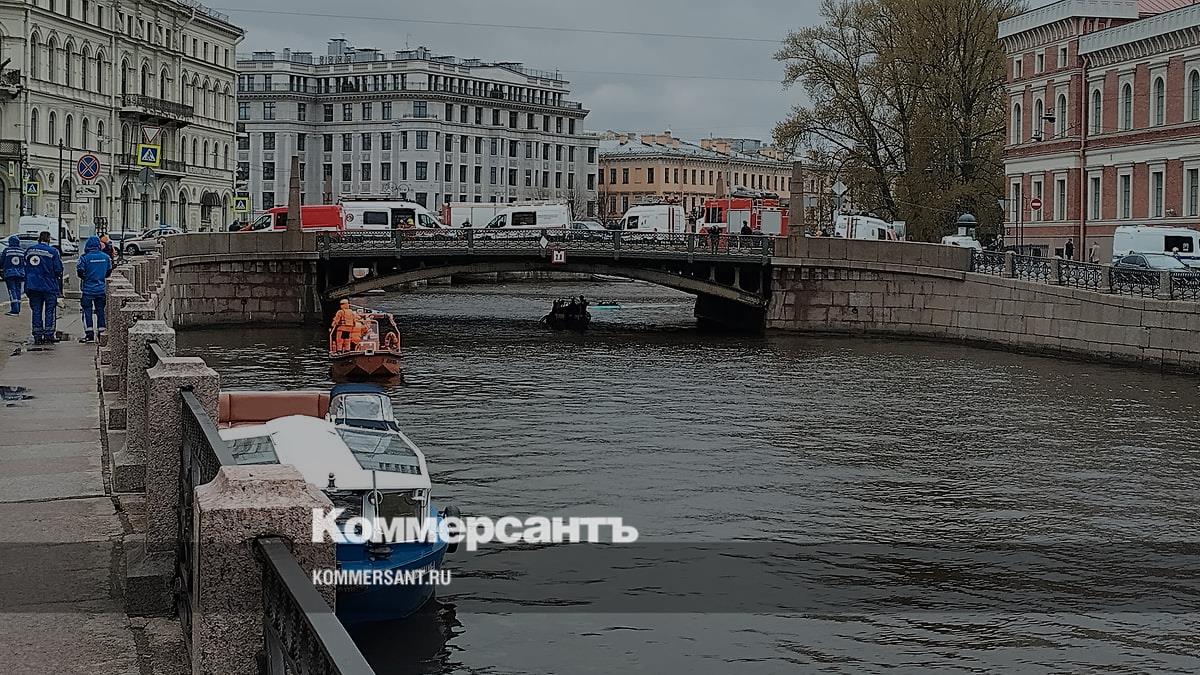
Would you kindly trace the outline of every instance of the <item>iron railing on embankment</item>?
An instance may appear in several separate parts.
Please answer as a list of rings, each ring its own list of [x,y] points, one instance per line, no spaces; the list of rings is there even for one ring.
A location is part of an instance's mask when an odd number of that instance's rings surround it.
[[[262,608],[264,619],[264,638],[263,651],[265,671],[268,675],[374,675],[372,670],[328,605],[299,565],[285,541],[275,538],[262,538],[255,543],[263,565]],[[176,608],[190,656],[194,605],[192,594],[196,563],[194,533],[194,489],[214,480],[222,466],[236,465],[236,461],[202,403],[188,387],[181,390],[182,406],[182,435],[178,515],[179,528],[175,575]],[[149,366],[153,367],[168,356],[159,344],[150,342]]]
[[[972,255],[972,272],[1021,279],[1043,283],[1066,286],[1106,293],[1176,300],[1200,301],[1200,271],[1168,271],[1131,269],[1094,264],[1056,258],[1023,255],[989,251],[974,251]]]

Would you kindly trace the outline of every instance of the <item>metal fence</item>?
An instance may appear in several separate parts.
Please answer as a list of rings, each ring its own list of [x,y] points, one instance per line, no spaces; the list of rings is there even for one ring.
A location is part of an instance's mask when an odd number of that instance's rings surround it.
[[[277,538],[263,538],[256,543],[263,561],[262,588],[266,669],[265,675],[373,675],[373,671],[330,608],[296,560],[284,540]]]
[[[318,239],[318,251],[322,257],[351,257],[367,255],[384,255],[465,254],[470,255],[511,254],[544,256],[552,248],[575,252],[606,254],[618,257],[623,254],[665,256],[681,258],[714,257],[726,259],[766,260],[775,254],[776,237],[765,235],[712,235],[696,233],[671,233],[620,231],[587,231],[560,229],[461,229],[430,229],[368,230],[321,234]]]
[[[1090,290],[1106,293],[1196,301],[1200,301],[1200,271],[1172,271],[1168,273],[1159,270],[1124,268],[1053,258],[1012,254],[1011,268],[1006,253],[986,251],[973,251],[971,261],[971,270],[976,273],[1017,278]],[[1164,276],[1169,286],[1163,290]]]

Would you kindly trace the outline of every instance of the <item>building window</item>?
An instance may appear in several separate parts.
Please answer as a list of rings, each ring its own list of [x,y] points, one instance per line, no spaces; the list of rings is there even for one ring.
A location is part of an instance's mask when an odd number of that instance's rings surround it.
[[[1097,176],[1090,177],[1090,212],[1089,217],[1094,220],[1101,219],[1101,178]]]
[[[262,106],[263,120],[275,120],[275,102],[263,102]]]
[[[334,121],[334,108],[333,104],[323,104],[323,121],[328,122]]]
[[[250,119],[250,104],[247,102],[239,102],[238,107],[238,120],[246,121]]]
[[[1187,194],[1186,215],[1191,216],[1195,216],[1200,215],[1200,169],[1191,168],[1187,170]]]
[[[1060,46],[1058,52],[1058,68],[1064,68],[1068,67],[1068,50],[1066,46]]]
[[[262,146],[263,150],[275,150],[276,144],[275,142],[276,138],[274,132],[270,132],[262,134]]]
[[[249,162],[238,162],[236,169],[237,173],[236,180],[243,181],[248,180],[249,176],[250,168]]]
[[[1021,144],[1022,140],[1022,109],[1020,104],[1013,105],[1013,111],[1011,123],[1011,141],[1013,145]]]
[[[1094,90],[1091,99],[1091,134],[1100,134],[1102,127],[1102,96],[1100,90]]]
[[[242,134],[237,137],[237,150],[250,150],[250,138],[248,134]]]
[[[427,112],[428,102],[426,101],[413,101],[413,118],[424,118],[428,116]]]
[[[1013,67],[1012,71],[1014,80],[1019,79],[1023,76],[1023,57],[1019,56],[1013,59]]]
[[[1031,187],[1032,197],[1041,200],[1043,197],[1043,182],[1039,179],[1031,180]],[[1043,209],[1031,210],[1030,213],[1030,222],[1039,222],[1043,220]]]
[[[307,103],[297,103],[297,119],[300,121],[306,121],[307,117]]]
[[[300,132],[297,136],[297,151],[306,151],[306,134]]]
[[[1153,125],[1158,126],[1163,125],[1165,121],[1165,82],[1163,78],[1159,77],[1154,80],[1152,95],[1152,113]]]
[[[360,177],[361,181],[365,182],[369,182],[371,179],[371,163],[362,163],[360,167]]]
[[[653,167],[648,167],[646,170],[646,184],[653,184],[655,181],[655,171]]]
[[[622,171],[622,184],[629,184],[629,169],[625,167]]]
[[[262,167],[262,180],[267,181],[273,181],[275,178],[275,162],[263,162]]]
[[[1151,210],[1150,217],[1159,218],[1163,217],[1164,213],[1164,175],[1162,171],[1155,171],[1151,173]]]
[[[350,133],[342,133],[342,146],[341,148],[343,152],[348,152],[352,151],[352,139],[353,135]]]
[[[1059,94],[1057,101],[1057,107],[1055,125],[1056,123],[1056,137],[1062,137],[1066,135],[1068,127],[1067,112],[1067,98],[1066,94]]]
[[[261,196],[261,208],[265,210],[275,207],[275,199],[274,192],[270,191],[264,191]]]
[[[353,119],[352,114],[352,104],[348,103],[344,103],[342,107],[342,121],[350,121]]]
[[[498,167],[491,167],[489,170],[489,181],[491,185],[496,185],[498,182]]]
[[[1200,71],[1192,71],[1189,76],[1188,83],[1189,107],[1189,121],[1195,121],[1200,120]]]
[[[1045,57],[1044,53],[1038,53],[1035,55],[1034,70],[1034,74],[1039,74],[1044,71],[1044,63]]]
[[[364,102],[362,105],[362,119],[368,121],[372,119],[373,115],[372,116],[373,107],[372,103],[368,102]]]
[[[482,180],[482,174],[480,166],[475,166],[473,170],[473,182],[477,185],[481,184]]]
[[[380,180],[386,182],[391,180],[391,163],[387,162],[381,163]]]
[[[1132,201],[1131,192],[1131,175],[1127,174],[1119,175],[1119,212],[1118,217],[1121,219],[1129,219],[1131,216],[1131,205]]]
[[[388,101],[383,101],[385,102],[381,102],[381,120],[392,120],[392,102]]]
[[[594,164],[596,160],[596,147],[589,147],[587,154],[587,162],[590,164]]]
[[[429,140],[427,131],[416,131],[415,146],[418,150],[428,149]]]
[[[331,181],[333,177],[333,165],[330,163],[323,163],[322,166],[322,179],[326,181]]]
[[[415,162],[415,179],[421,181],[428,180],[428,162]]]
[[[390,151],[392,143],[392,137],[390,133],[383,133],[381,136],[381,150],[386,151]]]
[[[1055,182],[1054,220],[1061,221],[1066,219],[1067,203],[1067,182],[1065,178],[1057,178]]]
[[[349,163],[342,163],[341,167],[342,181],[348,182],[352,180],[352,165]]]
[[[366,151],[372,150],[372,133],[362,133],[361,136],[361,150]]]
[[[322,134],[322,148],[324,152],[333,152],[333,134]]]
[[[1131,84],[1127,83],[1122,86],[1121,93],[1121,122],[1120,127],[1123,131],[1132,129],[1132,117],[1133,99]]]

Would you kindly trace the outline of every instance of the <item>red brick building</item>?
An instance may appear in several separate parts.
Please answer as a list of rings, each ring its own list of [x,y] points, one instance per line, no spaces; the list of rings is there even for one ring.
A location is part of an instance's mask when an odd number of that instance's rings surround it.
[[[1062,0],[1001,22],[998,33],[1008,56],[1008,140],[1005,150],[1006,179],[1006,244],[1022,243],[1047,255],[1061,251],[1068,239],[1073,240],[1077,259],[1093,240],[1099,243],[1104,261],[1110,254],[1113,229],[1120,225],[1174,225],[1200,229],[1200,5],[1186,0]],[[1036,199],[1041,201],[1041,209],[1030,208]]]

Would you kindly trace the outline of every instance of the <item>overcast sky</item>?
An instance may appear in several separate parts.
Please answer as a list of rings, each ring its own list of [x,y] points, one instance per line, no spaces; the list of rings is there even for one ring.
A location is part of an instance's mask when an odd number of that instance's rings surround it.
[[[782,68],[772,57],[787,30],[816,22],[818,0],[589,0],[442,0],[436,3],[399,3],[382,0],[344,0],[340,2],[239,0],[236,10],[230,0],[206,0],[209,5],[230,15],[247,33],[239,52],[290,48],[323,54],[329,37],[346,37],[351,44],[389,51],[423,45],[438,53],[494,61],[520,61],[532,68],[561,71],[571,83],[572,98],[591,110],[585,126],[590,129],[659,130],[670,127],[678,137],[698,138],[710,135],[769,139],[771,128],[788,110],[800,92],[781,88]],[[772,42],[694,38],[676,38],[417,23],[413,20],[549,26],[603,30],[753,38]],[[288,11],[296,14],[260,13],[245,10]]]

